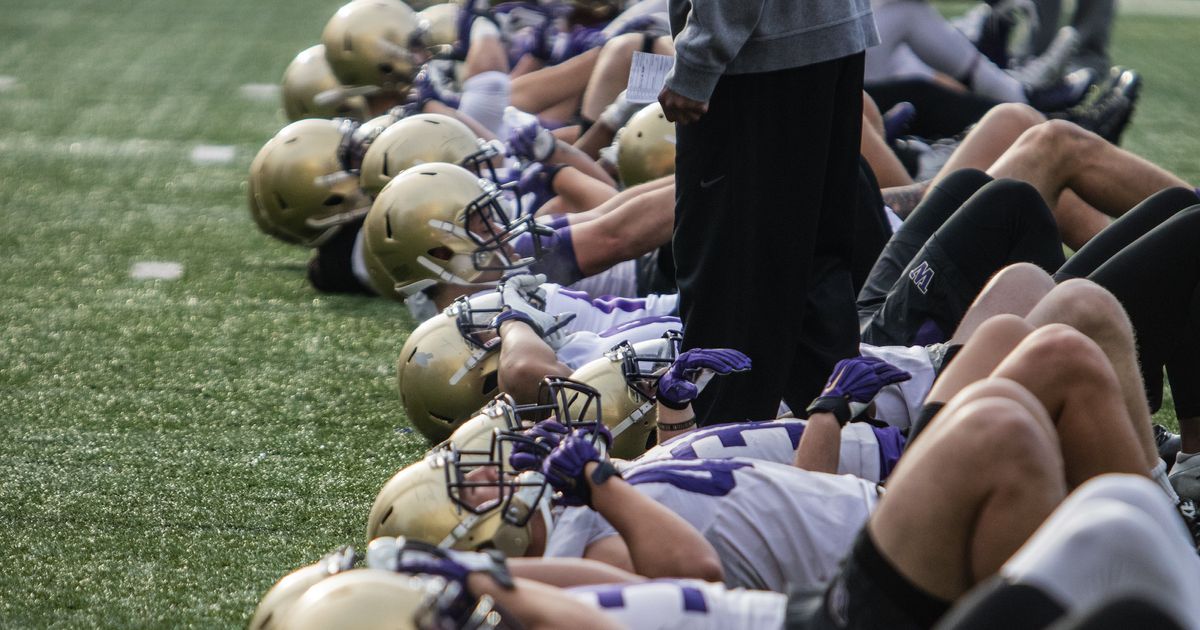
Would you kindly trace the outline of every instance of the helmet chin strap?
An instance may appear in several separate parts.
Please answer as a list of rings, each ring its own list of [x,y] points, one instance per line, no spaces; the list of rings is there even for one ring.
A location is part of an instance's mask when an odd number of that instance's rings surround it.
[[[549,489],[545,486],[546,482],[543,474],[535,471],[528,471],[518,476],[518,482],[524,481],[537,482],[542,485],[522,486],[516,493],[516,497],[524,501],[525,505],[531,505],[535,500],[537,504],[533,506],[542,517],[546,528],[546,541],[550,538],[555,526],[554,520],[551,511],[551,499]]]
[[[618,424],[609,431],[614,439],[616,438],[647,415],[655,403],[651,401],[646,401],[627,416]]]
[[[448,384],[452,386],[457,385],[468,372],[479,364],[479,363],[491,350],[480,348],[473,351],[470,356],[464,363],[449,379]]]

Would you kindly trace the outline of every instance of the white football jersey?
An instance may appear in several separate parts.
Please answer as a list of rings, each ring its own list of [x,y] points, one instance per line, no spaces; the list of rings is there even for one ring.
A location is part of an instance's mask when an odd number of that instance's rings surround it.
[[[876,408],[875,417],[891,426],[907,430],[917,418],[936,377],[928,350],[922,346],[905,347],[901,346],[874,346],[864,343],[859,345],[862,356],[876,357],[908,372],[913,376],[910,380],[884,387],[873,401]]]
[[[698,530],[715,548],[721,560],[727,586],[784,592],[791,588],[815,588],[831,580],[878,501],[878,485],[850,475],[833,475],[801,470],[788,465],[740,458],[727,459],[661,460],[637,464],[624,470],[625,479],[641,492],[672,510]],[[545,557],[582,557],[590,544],[617,534],[610,524],[589,508],[567,508],[557,520],[548,540]]]
[[[651,449],[632,462],[636,463],[664,459],[721,459],[740,457],[791,465],[806,424],[806,420],[782,419],[772,421],[733,423],[710,426],[681,435]],[[874,482],[880,482],[895,461],[884,462],[885,458],[899,458],[899,450],[891,448],[882,449],[878,435],[883,432],[887,445],[903,438],[886,434],[899,432],[891,427],[879,429],[864,423],[849,423],[842,429],[838,473],[852,475]]]
[[[720,584],[694,580],[660,579],[642,582],[574,587],[565,590],[574,598],[603,612],[629,630],[770,630],[783,628],[788,596],[779,593],[739,589],[729,589]]]
[[[588,293],[570,289],[551,283],[540,285],[546,295],[545,311],[552,314],[571,313],[576,317],[563,328],[568,332],[587,331],[598,332],[607,330],[627,322],[647,317],[677,315],[678,294],[652,295],[642,298],[612,297],[593,298]]]
[[[586,277],[570,285],[571,289],[582,291],[593,296],[606,297],[613,296],[636,297],[638,293],[637,266],[636,260],[625,260],[598,274]]]
[[[677,317],[665,316],[653,316],[627,321],[601,332],[580,331],[570,334],[563,345],[556,352],[558,359],[573,371],[587,363],[601,357],[614,346],[624,341],[634,344],[643,341],[658,339],[670,331],[679,331],[683,325]]]

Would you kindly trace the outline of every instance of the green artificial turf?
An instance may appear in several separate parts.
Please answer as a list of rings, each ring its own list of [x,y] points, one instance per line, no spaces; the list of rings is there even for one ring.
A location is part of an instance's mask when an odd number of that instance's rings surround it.
[[[245,207],[244,175],[255,150],[283,124],[277,101],[253,101],[238,90],[245,83],[275,83],[293,54],[315,42],[338,1],[245,2],[241,0],[78,0],[68,3],[6,3],[0,34],[0,374],[0,627],[243,626],[259,597],[278,577],[342,543],[362,543],[366,515],[375,493],[392,472],[424,450],[423,440],[408,429],[394,391],[394,359],[413,323],[401,306],[376,299],[319,296],[304,282],[305,251],[273,242],[255,231]],[[1145,72],[1147,89],[1126,145],[1193,180],[1200,180],[1200,125],[1190,113],[1197,86],[1190,73],[1200,65],[1195,19],[1125,17],[1116,30],[1114,57]],[[144,261],[181,262],[184,274],[177,280],[133,280],[130,267]],[[189,157],[197,145],[232,145],[236,157],[228,164],[194,164]]]

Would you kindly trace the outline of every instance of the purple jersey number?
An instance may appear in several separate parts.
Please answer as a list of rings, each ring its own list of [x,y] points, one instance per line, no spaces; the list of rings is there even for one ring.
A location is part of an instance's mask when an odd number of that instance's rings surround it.
[[[679,461],[665,460],[660,462],[651,462],[630,472],[626,477],[626,481],[631,484],[652,483],[667,483],[683,491],[710,496],[725,496],[737,485],[732,471],[753,466],[749,463],[730,460],[701,460]]]

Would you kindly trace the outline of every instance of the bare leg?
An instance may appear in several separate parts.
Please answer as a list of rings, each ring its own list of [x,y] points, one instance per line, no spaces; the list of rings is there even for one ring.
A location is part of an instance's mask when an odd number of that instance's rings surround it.
[[[1025,318],[1034,327],[1056,322],[1069,325],[1095,342],[1104,353],[1120,384],[1120,391],[1132,426],[1143,451],[1147,468],[1156,465],[1158,456],[1151,428],[1151,420],[1143,383],[1138,365],[1133,329],[1127,314],[1114,296],[1099,285],[1086,280],[1077,279],[1066,281],[1052,290]]]
[[[1057,204],[1052,206],[1063,242],[1076,251],[1081,248],[1097,234],[1108,226],[1111,222],[1111,218],[1085,202],[1073,190],[1067,189],[1060,194]]]
[[[946,164],[934,179],[935,184],[951,172],[964,168],[988,169],[1003,154],[1008,150],[1025,131],[1045,120],[1043,115],[1027,105],[1008,103],[997,106],[990,110],[968,134]]]
[[[1053,419],[1060,438],[1067,485],[1072,488],[1095,476],[1109,472],[1121,472],[1146,476],[1150,465],[1127,412],[1117,376],[1107,358],[1097,344],[1077,330],[1062,324],[1051,324],[1038,329],[1025,338],[993,372],[994,377],[1007,378],[1019,383],[1034,395]]]
[[[887,145],[881,133],[877,132],[864,114],[860,148],[861,152],[873,171],[881,188],[888,188],[908,185],[914,182],[893,151]],[[869,99],[864,98],[864,103]]]
[[[1023,318],[1016,315],[995,315],[979,325],[947,368],[938,377],[926,398],[927,402],[945,403],[969,385],[987,377],[1023,338],[1034,330]]]
[[[584,119],[594,121],[599,117],[605,107],[614,101],[617,95],[626,86],[634,52],[640,50],[643,44],[643,35],[636,33],[629,33],[611,39],[601,47],[598,58],[587,82],[581,105],[581,112]]]
[[[1000,314],[1009,314],[1024,317],[1038,304],[1041,299],[1055,287],[1053,279],[1043,270],[1035,265],[1027,263],[1019,263],[1009,266],[996,273],[984,287],[965,314],[949,343],[956,344],[964,344],[987,319]]]
[[[1026,390],[1008,380],[993,379],[964,390],[901,460],[888,481],[888,491],[866,527],[881,553],[914,585],[942,599],[953,600],[983,578],[995,573],[1006,559],[1019,548],[1066,494],[1058,446],[1046,414]]]
[[[479,36],[473,37],[465,60],[464,80],[484,72],[493,71],[508,73],[509,69],[507,55],[497,32],[495,36]]]
[[[558,65],[547,67],[512,79],[512,104],[520,110],[533,113],[540,113],[569,100],[577,101],[583,91],[599,55],[599,49],[593,49]]]
[[[1169,187],[1189,187],[1184,181],[1161,168],[1133,154],[1123,150],[1070,122],[1055,119],[1038,125],[1023,134],[1012,148],[987,170],[993,177],[1010,177],[1028,182],[1037,188],[1049,205],[1054,205],[1064,189],[1069,188],[1089,205],[1112,217],[1120,216],[1150,195]]]

